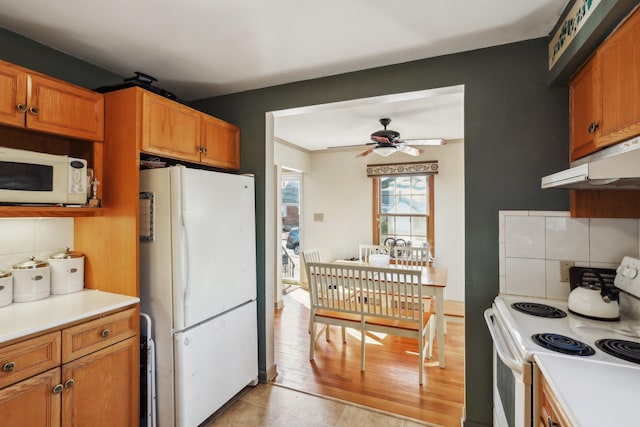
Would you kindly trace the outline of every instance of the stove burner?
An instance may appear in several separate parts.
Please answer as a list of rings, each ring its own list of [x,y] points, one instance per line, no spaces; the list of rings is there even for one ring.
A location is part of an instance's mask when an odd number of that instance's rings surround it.
[[[532,339],[539,345],[550,350],[570,355],[585,356],[590,356],[595,354],[595,350],[587,344],[569,337],[553,333],[532,334]]]
[[[568,316],[565,312],[557,308],[548,305],[530,302],[516,302],[511,305],[514,309],[527,314],[533,315],[538,317],[557,318],[562,318]]]
[[[635,363],[640,364],[640,343],[625,340],[615,339],[599,339],[595,343],[597,347],[606,353],[624,360]]]

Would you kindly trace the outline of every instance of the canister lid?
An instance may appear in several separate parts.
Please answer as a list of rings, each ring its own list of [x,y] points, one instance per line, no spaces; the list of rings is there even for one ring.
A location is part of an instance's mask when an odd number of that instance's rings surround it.
[[[4,278],[12,276],[12,273],[10,272],[0,270],[0,278]]]
[[[84,255],[77,252],[75,252],[71,251],[69,247],[67,247],[64,252],[61,252],[50,255],[49,258],[51,260],[67,259],[80,258],[84,256]]]
[[[12,266],[12,269],[17,270],[28,269],[41,268],[49,266],[49,263],[45,261],[40,260],[36,260],[35,257],[31,256],[30,259],[20,263]]]

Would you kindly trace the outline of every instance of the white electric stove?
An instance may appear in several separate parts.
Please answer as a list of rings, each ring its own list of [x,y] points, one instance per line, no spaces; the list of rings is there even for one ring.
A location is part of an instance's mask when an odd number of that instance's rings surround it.
[[[620,291],[620,319],[615,321],[591,319],[569,312],[567,301],[512,295],[498,295],[491,308],[485,311],[485,316],[494,344],[494,426],[531,426],[533,421],[532,401],[537,391],[532,376],[534,355],[549,355],[594,363],[594,369],[604,369],[608,366],[629,369],[640,373],[640,260],[626,256],[616,271],[614,284]]]

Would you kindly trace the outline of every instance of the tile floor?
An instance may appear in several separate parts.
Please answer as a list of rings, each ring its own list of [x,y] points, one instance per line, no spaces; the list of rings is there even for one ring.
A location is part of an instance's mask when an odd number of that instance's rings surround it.
[[[260,427],[264,426],[293,427],[413,427],[429,425],[423,423],[344,402],[334,399],[321,397],[272,384],[260,384],[255,387],[248,387],[227,405],[202,424],[201,427],[226,426]]]

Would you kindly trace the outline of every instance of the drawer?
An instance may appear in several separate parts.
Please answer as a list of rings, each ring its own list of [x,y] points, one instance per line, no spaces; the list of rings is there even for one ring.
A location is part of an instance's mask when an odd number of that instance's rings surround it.
[[[137,308],[133,308],[116,313],[66,329],[62,331],[62,363],[65,363],[106,347],[115,343],[137,335],[139,328],[139,317]]]
[[[1,348],[0,349],[0,388],[45,371],[60,365],[61,361],[61,335],[59,331],[33,338]]]

